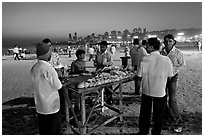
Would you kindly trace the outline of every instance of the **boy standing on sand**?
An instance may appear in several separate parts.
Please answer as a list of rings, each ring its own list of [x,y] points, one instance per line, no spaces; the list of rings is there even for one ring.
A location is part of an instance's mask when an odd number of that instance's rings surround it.
[[[60,100],[58,92],[58,90],[62,88],[62,85],[59,79],[58,80],[58,75],[54,68],[48,61],[50,61],[51,57],[51,52],[52,50],[51,45],[45,44],[40,44],[36,45],[36,50],[37,58],[38,60],[36,64],[34,64],[30,72],[31,74],[32,80],[34,87],[34,96],[36,109],[38,117],[39,129],[40,136],[41,135],[55,135],[60,134],[60,112],[59,114],[60,106]]]

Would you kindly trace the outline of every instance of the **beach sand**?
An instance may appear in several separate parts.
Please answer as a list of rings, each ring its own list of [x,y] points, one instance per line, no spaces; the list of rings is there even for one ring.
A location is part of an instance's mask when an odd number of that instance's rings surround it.
[[[28,55],[27,59],[18,61],[13,60],[12,56],[3,56],[2,59],[2,135],[17,135],[21,134],[25,135],[34,134],[38,134],[37,123],[34,104],[33,99],[33,91],[30,74],[29,74],[31,67],[36,63],[35,55]],[[178,92],[177,96],[179,109],[182,115],[183,121],[183,133],[175,133],[170,129],[163,130],[163,135],[181,134],[202,135],[202,53],[195,50],[197,49],[189,50],[184,48],[183,50],[185,54],[186,66],[181,69],[180,72],[178,84]],[[100,134],[104,135],[109,134],[118,134],[116,135],[124,134],[128,135],[138,133],[138,121],[140,102],[140,98],[133,96],[134,90],[134,82],[131,82],[124,84],[123,89],[126,94],[133,95],[128,98],[124,98],[124,104],[125,112],[124,117],[125,121],[121,126],[117,122],[113,122],[101,128],[92,134]],[[70,66],[72,61],[76,59],[75,54],[70,58],[66,55],[60,55],[60,61],[65,65]],[[114,57],[114,65],[120,66],[121,62],[120,57],[125,55],[121,52],[117,51]],[[93,66],[92,62],[87,61],[85,64],[91,68]],[[64,127],[63,134],[74,134],[67,131]]]

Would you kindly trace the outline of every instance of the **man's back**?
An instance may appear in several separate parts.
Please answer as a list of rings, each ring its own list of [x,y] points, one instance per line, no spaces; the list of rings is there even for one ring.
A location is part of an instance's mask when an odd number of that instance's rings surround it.
[[[143,89],[143,93],[147,95],[158,97],[163,97],[165,94],[165,89],[168,76],[169,77],[173,76],[172,69],[172,65],[170,59],[167,57],[160,55],[158,51],[154,51],[156,52],[152,52],[149,56],[145,56],[142,61],[141,64],[141,66],[137,73],[138,76],[142,77]]]

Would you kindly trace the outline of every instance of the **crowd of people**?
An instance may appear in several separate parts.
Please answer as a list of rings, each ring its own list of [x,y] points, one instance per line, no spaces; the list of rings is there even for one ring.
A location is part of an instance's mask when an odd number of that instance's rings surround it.
[[[13,49],[10,49],[7,51],[9,55],[12,50],[13,52],[13,59],[15,60],[19,60],[23,58],[26,58],[26,49],[21,47],[22,46],[15,45]]]
[[[161,49],[162,43],[156,38],[151,38],[144,40],[140,43],[139,39],[135,39],[131,48],[125,50],[125,55],[131,57],[132,64],[135,74],[134,83],[135,81],[135,95],[140,96],[141,98],[141,103],[139,119],[139,132],[136,134],[142,135],[149,134],[151,115],[154,123],[151,134],[158,135],[162,133],[162,126],[167,121],[177,125],[181,119],[178,108],[176,95],[177,91],[177,83],[179,75],[179,71],[180,67],[185,66],[184,53],[175,47],[176,41],[171,33],[164,37],[163,46]],[[60,134],[60,119],[59,112],[61,108],[60,105],[61,100],[59,91],[64,88],[66,90],[65,86],[60,81],[58,74],[53,66],[58,65],[50,62],[55,58],[52,52],[52,47],[51,40],[47,39],[44,39],[41,44],[36,45],[36,52],[38,60],[31,70],[31,74],[35,90],[34,94],[37,114],[38,114],[40,134]],[[70,74],[75,74],[88,73],[85,64],[85,56],[87,51],[90,55],[88,61],[92,60],[96,71],[113,65],[113,59],[116,49],[114,45],[110,45],[107,41],[101,41],[96,48],[91,44],[87,50],[81,49],[76,50],[76,57],[78,58],[71,63],[71,67]],[[113,97],[111,92],[105,88],[105,102],[110,105],[113,103]],[[80,108],[79,103],[76,99],[75,107],[76,105],[76,113]],[[153,108],[153,114],[152,113],[152,106]],[[112,86],[107,88],[112,88]]]

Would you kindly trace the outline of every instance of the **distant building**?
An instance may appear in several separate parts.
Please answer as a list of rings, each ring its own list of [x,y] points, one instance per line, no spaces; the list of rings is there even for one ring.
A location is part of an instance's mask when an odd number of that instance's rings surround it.
[[[69,40],[72,40],[72,36],[73,35],[69,34]]]

